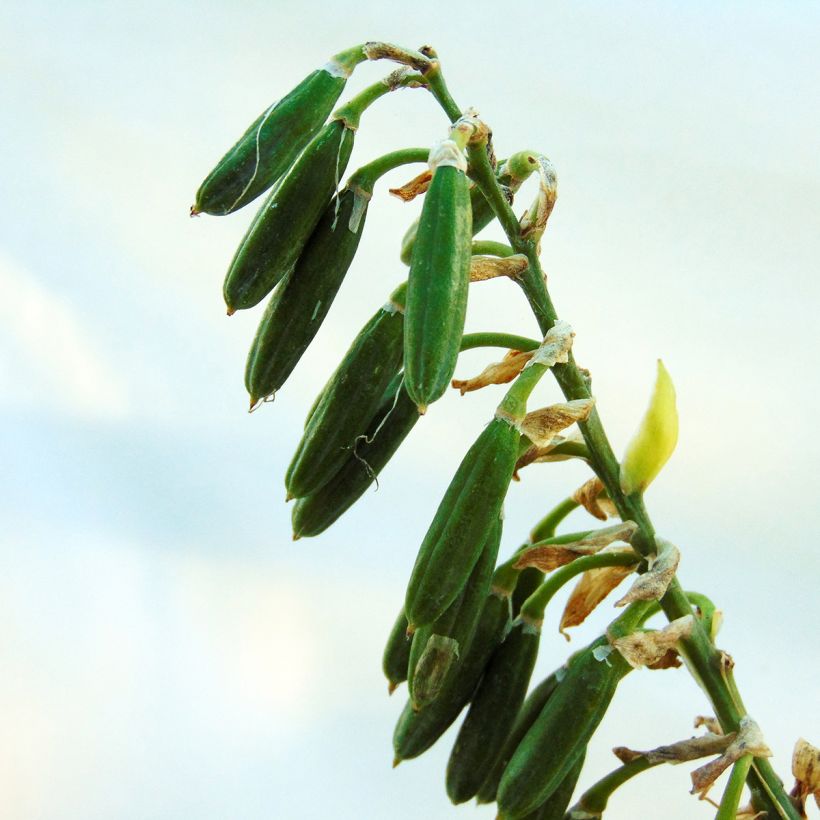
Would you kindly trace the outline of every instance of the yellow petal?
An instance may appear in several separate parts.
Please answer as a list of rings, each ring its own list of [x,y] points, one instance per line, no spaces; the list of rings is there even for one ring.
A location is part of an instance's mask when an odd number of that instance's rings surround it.
[[[643,492],[658,474],[675,449],[678,437],[678,419],[674,386],[670,377],[662,362],[658,360],[657,377],[649,406],[635,435],[627,447],[621,466],[620,481],[622,489],[627,495],[637,492]]]

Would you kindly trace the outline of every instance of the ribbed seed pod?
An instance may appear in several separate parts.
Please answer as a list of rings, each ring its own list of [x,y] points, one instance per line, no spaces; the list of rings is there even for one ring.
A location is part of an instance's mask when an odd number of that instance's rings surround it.
[[[357,437],[364,433],[378,409],[386,389],[399,370],[401,362],[403,316],[402,311],[403,285],[391,297],[390,301],[375,314],[360,332],[324,389],[321,399],[311,417],[286,474],[286,487],[290,497],[301,498],[316,492],[331,480],[344,464],[356,442]]]
[[[479,558],[463,589],[456,599],[433,624],[418,629],[414,634],[408,669],[408,683],[413,708],[422,709],[435,700],[451,668],[458,666],[459,660],[471,640],[488,593],[500,543],[502,523],[499,518],[489,529]]]
[[[580,753],[584,750],[607,710],[619,682],[632,668],[615,649],[602,658],[599,650],[606,651],[609,646],[607,639],[603,637],[593,643],[577,657],[510,759],[499,784],[497,798],[501,816],[507,820],[524,817],[549,799],[569,772]]]
[[[409,622],[418,628],[436,620],[456,598],[470,574],[480,554],[486,532],[493,521],[499,518],[517,456],[520,434],[508,420],[496,417],[484,429],[463,459],[440,504],[420,548],[409,582],[404,608]]]
[[[408,282],[404,348],[405,370],[408,393],[422,411],[448,389],[455,369],[466,315],[471,253],[472,221],[468,179],[466,175],[463,154],[454,141],[446,140],[431,152],[430,164],[434,169],[432,181],[426,194],[412,256]],[[463,162],[460,168],[444,162]]]
[[[311,73],[289,93],[262,113],[208,175],[198,190],[192,213],[228,214],[244,206],[266,190],[290,167],[299,154],[324,123],[335,105],[357,60],[348,55],[339,55],[322,68]]]
[[[337,473],[326,483],[313,493],[296,501],[292,511],[292,522],[294,537],[316,536],[330,526],[361,497],[392,457],[419,419],[417,406],[408,398],[400,375],[386,392],[380,406],[363,435],[356,443]]]
[[[382,668],[387,679],[390,694],[403,682],[407,679],[407,673],[411,642],[406,633],[408,624],[403,609],[399,614],[392,628],[385,647],[382,660]]]
[[[523,820],[564,820],[566,811],[569,806],[585,760],[586,750],[584,749],[577,757],[571,768],[558,787],[548,799],[532,812],[524,817]]]
[[[277,287],[263,315],[248,356],[245,375],[245,384],[250,396],[251,407],[260,399],[273,395],[285,382],[321,326],[352,262],[361,237],[370,193],[359,189],[345,189],[328,204],[318,224],[310,236],[294,268]]]
[[[540,627],[519,620],[490,660],[459,732],[448,762],[446,781],[447,794],[454,804],[462,803],[475,796],[503,751],[505,739],[508,735],[524,700],[537,656],[540,637]]]
[[[409,699],[400,717],[394,732],[393,741],[396,764],[401,760],[415,758],[430,748],[454,721],[473,694],[491,654],[503,639],[510,622],[510,600],[507,594],[491,591],[485,600],[477,626],[466,653],[457,666],[451,669],[437,698],[425,708],[418,711],[413,710]]]
[[[327,206],[346,167],[352,150],[354,133],[343,120],[337,119],[327,124],[313,139],[286,175],[264,202],[234,255],[223,286],[223,293],[229,312],[252,307],[260,302],[293,267]]]
[[[492,770],[481,785],[476,795],[477,803],[490,803],[495,801],[498,784],[505,768],[518,745],[532,725],[558,684],[558,673],[553,673],[543,681],[528,695],[504,741],[501,751]],[[563,669],[562,674],[567,672]]]

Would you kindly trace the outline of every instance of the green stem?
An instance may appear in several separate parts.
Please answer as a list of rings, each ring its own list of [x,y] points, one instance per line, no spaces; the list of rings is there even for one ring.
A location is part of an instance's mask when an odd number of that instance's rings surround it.
[[[472,254],[489,255],[505,258],[514,255],[515,251],[508,245],[499,242],[488,240],[479,240],[472,243]]]
[[[422,87],[425,82],[423,76],[417,73],[408,73],[395,82],[380,81],[367,87],[333,113],[332,120],[343,120],[348,127],[354,130],[358,128],[362,113],[379,98],[399,88],[408,87]]]
[[[715,820],[735,820],[741,797],[744,784],[747,778],[753,760],[751,755],[746,755],[738,760],[734,765],[728,782],[723,794],[719,808],[716,815]]]
[[[539,521],[531,531],[530,538],[531,543],[553,536],[558,526],[569,514],[580,506],[579,503],[571,498],[567,498],[562,501],[546,514],[547,515]]]
[[[523,419],[526,414],[527,401],[535,387],[545,373],[549,370],[547,366],[531,360],[523,369],[507,392],[499,407],[498,412],[517,422]]]
[[[600,818],[607,807],[608,802],[614,791],[635,776],[661,763],[661,761],[650,762],[646,757],[638,757],[614,770],[598,781],[581,795],[574,808]]]
[[[463,335],[460,350],[464,351],[481,347],[499,347],[525,351],[533,350],[539,347],[540,341],[518,335],[498,332],[478,332]]]
[[[553,596],[570,580],[580,574],[589,570],[605,567],[635,565],[640,559],[637,555],[622,552],[617,553],[600,553],[580,557],[552,572],[543,583],[523,604],[520,611],[522,617],[534,622],[539,622],[543,620],[546,608]]]
[[[468,151],[472,174],[493,209],[513,249],[527,257],[529,266],[518,280],[544,336],[558,319],[548,291],[536,244],[521,237],[518,221],[497,182],[484,144],[473,142]],[[633,547],[645,556],[656,552],[654,528],[641,496],[637,494],[626,496],[619,485],[620,466],[604,430],[596,407],[587,420],[578,424],[590,451],[591,465],[604,484],[623,521],[633,520],[639,528],[632,540]],[[721,655],[697,620],[692,636],[681,642],[682,653],[690,670],[709,698],[724,732],[735,732],[744,713],[724,678]],[[750,773],[749,781],[754,807],[791,820],[800,819],[768,759],[756,758]],[[579,369],[570,352],[569,361],[550,368],[567,400],[592,398],[588,376]],[[458,118],[460,109],[450,95],[436,60],[425,73],[428,87],[451,120]],[[660,603],[668,619],[673,620],[692,613],[691,605],[676,577]]]
[[[429,149],[423,148],[406,148],[390,152],[362,166],[353,173],[348,180],[348,186],[356,185],[371,192],[377,180],[385,174],[404,165],[416,163],[426,163],[429,153]]]

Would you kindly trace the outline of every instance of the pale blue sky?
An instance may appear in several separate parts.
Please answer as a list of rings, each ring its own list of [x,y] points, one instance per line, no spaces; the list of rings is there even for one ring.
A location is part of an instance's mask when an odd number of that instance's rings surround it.
[[[377,190],[358,257],[322,331],[275,403],[248,417],[241,370],[259,312],[224,317],[221,277],[254,207],[226,219],[187,219],[187,208],[204,173],[259,112],[334,52],[371,38],[436,46],[458,103],[477,107],[492,126],[500,155],[526,146],[549,154],[559,171],[559,198],[542,250],[555,302],[576,331],[576,355],[592,372],[600,410],[619,453],[642,412],[660,355],[676,382],[682,424],[678,451],[647,496],[659,532],[681,547],[683,584],[711,594],[727,615],[719,643],[735,656],[738,681],[786,779],[792,745],[799,735],[820,744],[818,713],[816,499],[820,386],[816,368],[820,197],[818,70],[820,13],[815,3],[528,3],[500,6],[418,1],[401,9],[370,1],[330,10],[311,3],[8,3],[0,8],[0,104],[4,113],[0,162],[0,415],[2,422],[0,629],[1,790],[4,819],[55,820],[492,817],[491,809],[450,808],[442,786],[448,743],[392,772],[390,738],[403,695],[387,698],[378,662],[419,541],[459,459],[491,412],[501,392],[447,397],[431,410],[383,476],[382,485],[321,538],[292,545],[282,477],[312,398],[359,327],[405,274],[396,254],[403,227],[417,211]],[[629,676],[595,743],[581,783],[588,783],[615,766],[612,745],[650,746],[684,737],[707,703],[683,671]],[[444,135],[444,120],[423,91],[405,91],[384,100],[364,117],[350,169],[391,148],[429,144]],[[536,467],[509,493],[504,549],[511,551],[541,514],[587,477],[577,464]],[[689,794],[686,770],[648,773],[612,802],[610,820],[652,816],[660,789],[673,820],[713,816]],[[469,328],[536,332],[517,291],[495,281],[475,289]],[[539,671],[548,673],[569,651],[555,630],[560,600],[545,631]],[[612,616],[607,605],[574,639],[579,646]],[[493,357],[473,351],[458,370],[470,376]],[[382,66],[358,69],[351,91],[382,75]],[[557,400],[557,388],[544,382],[542,404]]]

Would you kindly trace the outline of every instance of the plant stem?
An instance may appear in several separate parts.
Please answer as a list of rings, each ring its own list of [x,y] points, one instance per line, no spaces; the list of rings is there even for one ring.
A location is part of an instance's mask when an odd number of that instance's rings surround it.
[[[360,167],[348,178],[348,185],[358,185],[368,191],[372,189],[379,178],[390,171],[407,164],[418,163],[426,163],[430,150],[426,148],[406,148],[390,152]]]
[[[395,82],[388,83],[384,79],[367,87],[334,112],[332,116],[332,120],[343,120],[348,127],[354,129],[358,128],[360,118],[362,113],[379,98],[399,88],[408,87],[424,87],[424,77],[417,73],[408,73]]]
[[[524,351],[534,350],[539,347],[540,342],[533,339],[513,334],[498,332],[478,332],[463,335],[460,350],[464,351],[481,347],[500,347]]]
[[[724,791],[715,820],[735,820],[740,802],[743,786],[747,778],[752,762],[752,755],[746,755],[738,760],[734,765],[728,782]]]
[[[557,527],[569,514],[580,506],[579,502],[575,501],[571,498],[567,498],[554,507],[546,516],[533,527],[530,534],[530,542],[532,543],[553,536]]]
[[[498,185],[484,144],[472,143],[468,150],[472,176],[480,187],[502,226],[513,249],[527,257],[529,265],[519,280],[542,334],[546,334],[559,318],[549,295],[535,242],[522,239],[518,220]],[[645,556],[656,552],[655,531],[640,494],[625,495],[620,488],[620,466],[607,437],[596,407],[587,419],[579,425],[590,452],[592,467],[601,479],[622,520],[633,520],[639,527],[632,540],[633,547]],[[692,636],[681,642],[681,653],[694,677],[706,693],[725,732],[737,731],[743,712],[724,676],[722,656],[696,619]],[[800,820],[769,760],[756,758],[750,773],[749,782],[755,807],[791,820]],[[571,352],[567,364],[557,364],[551,369],[567,400],[591,398],[589,379],[578,367]],[[425,73],[429,89],[452,122],[460,116],[460,110],[447,89],[437,59]],[[674,578],[660,603],[669,621],[691,614],[691,606],[677,578]]]
[[[472,254],[490,255],[505,258],[513,255],[515,252],[511,247],[502,243],[490,240],[479,240],[472,243]]]
[[[612,793],[619,787],[635,776],[659,764],[663,761],[650,762],[646,757],[638,757],[614,770],[599,780],[583,793],[577,802],[575,808],[595,817],[600,818],[607,806]]]

